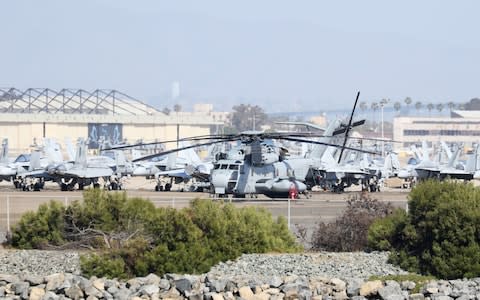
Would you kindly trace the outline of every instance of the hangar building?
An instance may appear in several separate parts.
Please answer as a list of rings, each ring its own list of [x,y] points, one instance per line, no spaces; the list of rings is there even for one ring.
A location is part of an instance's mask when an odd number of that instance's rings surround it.
[[[31,88],[24,90],[13,88],[0,88],[0,111],[2,115],[0,122],[0,137],[9,139],[10,153],[26,152],[32,144],[39,143],[45,137],[54,138],[61,143],[68,137],[74,141],[78,138],[89,138],[89,148],[94,149],[103,141],[108,141],[113,144],[125,142],[134,143],[140,140],[146,142],[168,140],[173,140],[183,137],[210,134],[211,129],[223,124],[215,120],[210,114],[201,112],[173,112],[166,114],[136,99],[116,90],[103,90],[88,91],[80,89],[65,89],[59,90]],[[175,147],[175,143],[165,146],[170,148]]]

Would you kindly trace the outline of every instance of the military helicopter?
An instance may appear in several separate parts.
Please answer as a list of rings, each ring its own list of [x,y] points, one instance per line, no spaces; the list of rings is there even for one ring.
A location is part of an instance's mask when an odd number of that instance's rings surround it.
[[[293,185],[299,193],[305,193],[313,186],[317,184],[318,170],[322,168],[322,156],[328,146],[349,150],[357,151],[366,153],[377,154],[376,152],[348,147],[345,140],[341,146],[334,141],[341,141],[340,137],[343,133],[346,138],[351,127],[362,125],[365,121],[352,122],[353,112],[348,124],[344,124],[338,119],[330,123],[325,132],[321,134],[314,132],[267,132],[249,131],[236,134],[200,136],[179,139],[179,141],[197,141],[201,143],[158,153],[134,160],[135,161],[145,160],[187,149],[220,143],[236,141],[240,141],[242,145],[229,152],[218,154],[210,175],[211,193],[220,197],[228,195],[232,195],[237,198],[241,198],[251,195],[263,194],[269,197],[288,197],[289,190]],[[314,149],[305,157],[289,157],[287,149],[269,144],[268,140],[282,140],[314,144]],[[309,140],[319,136],[320,140]],[[355,104],[360,96],[358,92]],[[164,143],[177,141],[164,141]],[[131,145],[132,148],[138,145]]]

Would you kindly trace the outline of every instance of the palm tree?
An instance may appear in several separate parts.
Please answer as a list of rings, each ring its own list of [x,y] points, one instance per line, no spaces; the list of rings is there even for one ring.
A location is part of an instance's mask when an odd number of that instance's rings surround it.
[[[443,110],[444,106],[442,103],[440,103],[436,105],[437,110],[440,112]]]
[[[173,106],[173,110],[178,113],[179,112],[182,110],[182,106],[180,104],[176,104]]]
[[[429,116],[431,112],[431,111],[434,107],[434,104],[430,103],[428,103],[427,106],[428,112],[429,110]]]
[[[371,108],[373,111],[373,115],[372,120],[373,118],[373,123],[376,123],[376,114],[375,114],[379,107],[379,104],[376,102],[372,102],[371,104]]]
[[[364,101],[360,103],[360,108],[362,111],[363,113],[367,108],[368,107],[366,101],[365,103]]]
[[[395,111],[399,112],[401,108],[401,103],[397,101],[397,102],[394,103],[394,107]]]
[[[412,99],[410,97],[406,97],[404,100],[404,101],[407,106],[407,115],[409,111],[409,107],[412,102]]]
[[[423,104],[419,101],[417,101],[415,104],[415,108],[418,112],[421,108],[422,110]]]

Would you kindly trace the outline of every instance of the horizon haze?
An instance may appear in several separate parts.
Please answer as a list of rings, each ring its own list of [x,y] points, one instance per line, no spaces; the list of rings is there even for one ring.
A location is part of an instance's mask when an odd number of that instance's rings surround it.
[[[215,110],[231,110],[232,106],[240,103],[260,105],[267,113],[336,110],[347,109],[353,105],[357,90],[361,91],[360,101],[373,102],[388,97],[394,102],[410,97],[415,101],[438,103],[463,102],[479,96],[477,78],[479,67],[480,36],[477,31],[477,13],[480,9],[480,1],[419,1],[386,2],[382,1],[304,1],[296,2],[268,0],[259,2],[250,0],[235,3],[220,1],[140,1],[106,0],[100,1],[21,0],[3,2],[0,6],[3,12],[0,25],[3,42],[0,52],[0,87],[41,87],[50,88],[117,89],[160,109],[178,104],[189,110],[194,103],[212,103]]]

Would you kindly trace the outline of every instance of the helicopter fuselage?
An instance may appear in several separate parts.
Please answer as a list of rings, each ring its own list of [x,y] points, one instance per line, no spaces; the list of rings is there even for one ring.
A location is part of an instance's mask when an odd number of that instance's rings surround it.
[[[287,197],[291,186],[295,185],[296,190],[300,193],[305,192],[307,187],[304,181],[308,173],[311,163],[311,159],[300,158],[296,158],[280,161],[256,164],[251,163],[246,160],[219,160],[214,166],[211,175],[212,192],[219,195],[233,194],[236,197],[243,197],[250,194],[264,194],[270,197]]]

